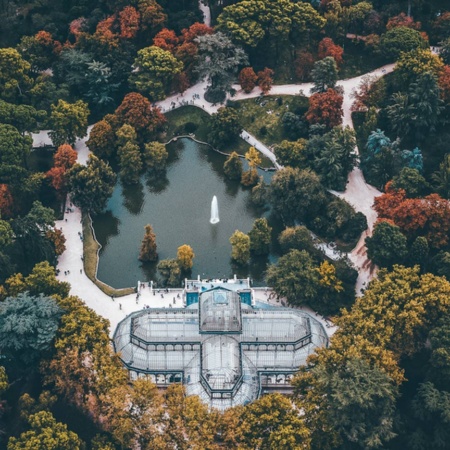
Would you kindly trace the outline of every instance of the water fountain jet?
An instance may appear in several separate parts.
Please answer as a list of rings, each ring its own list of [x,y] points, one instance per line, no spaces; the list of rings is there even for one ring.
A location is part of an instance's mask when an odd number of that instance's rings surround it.
[[[215,196],[214,195],[212,200],[211,207],[211,214],[210,223],[212,224],[216,224],[220,221],[219,216],[218,206],[217,197]]]

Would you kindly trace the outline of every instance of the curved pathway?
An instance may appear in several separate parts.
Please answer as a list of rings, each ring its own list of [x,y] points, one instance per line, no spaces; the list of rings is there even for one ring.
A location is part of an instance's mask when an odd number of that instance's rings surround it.
[[[180,306],[181,300],[170,294],[163,298],[159,293],[154,295],[147,287],[137,302],[135,294],[113,299],[105,294],[85,275],[81,258],[83,247],[80,235],[82,231],[80,210],[72,205],[71,212],[65,213],[64,219],[56,222],[56,227],[61,228],[67,241],[66,250],[58,259],[59,279],[71,283],[71,294],[79,297],[98,313],[109,320],[111,325],[110,332],[113,333],[118,322],[133,311],[141,309],[145,303],[155,307],[168,307],[175,297],[175,305]],[[364,241],[365,237],[370,234],[376,219],[376,212],[372,209],[373,199],[381,193],[366,183],[359,168],[355,168],[350,174],[345,192],[333,192],[353,205],[357,211],[363,212],[368,220],[369,228],[362,236],[356,247],[349,255],[359,272],[357,291],[375,274],[366,255]],[[158,103],[164,112],[189,104],[202,108],[210,114],[216,112],[221,105],[210,104],[203,98],[207,83],[201,82],[190,88],[184,93],[169,97]],[[363,76],[337,82],[344,88],[344,110],[343,125],[353,127],[350,108],[352,103],[351,93],[359,84]],[[302,91],[303,95],[310,96],[311,82],[305,84],[272,86],[271,95],[297,95]],[[277,164],[275,156],[269,148],[244,130],[241,136],[251,145],[255,147]],[[90,154],[86,144],[92,126],[88,128],[88,136],[77,141],[75,148],[78,153],[78,163],[85,164]],[[34,148],[52,144],[46,129],[32,135]],[[247,94],[238,89],[235,100],[260,96],[259,89]],[[393,64],[370,72],[371,75],[381,76],[393,70]],[[264,297],[258,300],[264,301]]]

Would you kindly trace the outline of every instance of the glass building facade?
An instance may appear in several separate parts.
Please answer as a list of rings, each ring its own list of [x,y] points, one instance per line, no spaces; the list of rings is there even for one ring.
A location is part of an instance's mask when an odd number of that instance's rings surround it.
[[[290,391],[290,378],[317,347],[328,345],[328,336],[322,324],[308,313],[295,309],[265,305],[263,309],[252,305],[250,289],[240,289],[238,284],[234,290],[220,286],[198,291],[196,296],[193,292],[185,292],[186,308],[145,309],[131,314],[118,324],[113,338],[115,349],[133,379],[142,376],[149,376],[157,385],[162,387],[177,382],[185,384],[187,395],[199,395],[209,406],[222,410],[240,404],[245,404],[256,399],[263,393],[273,391]]]

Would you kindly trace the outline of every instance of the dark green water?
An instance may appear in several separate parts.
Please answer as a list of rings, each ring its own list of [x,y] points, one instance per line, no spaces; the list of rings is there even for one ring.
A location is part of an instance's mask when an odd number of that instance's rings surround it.
[[[238,183],[225,180],[222,168],[226,157],[188,139],[182,139],[168,147],[170,157],[167,173],[154,181],[143,175],[139,186],[125,187],[118,183],[104,213],[93,218],[96,236],[102,246],[97,278],[116,288],[135,286],[138,281],[157,280],[156,264],[142,263],[137,259],[146,223],[152,225],[156,235],[159,259],[175,258],[179,246],[189,244],[196,254],[192,271],[192,277],[229,277],[236,273],[240,278],[250,276],[256,285],[262,283],[267,262],[275,259],[274,253],[267,258],[253,259],[247,268],[233,266],[230,259],[231,251],[230,236],[237,229],[246,233],[251,230],[255,218],[266,216],[274,230],[272,235],[277,235],[281,227],[267,210],[254,207],[250,201],[250,191],[241,187]],[[215,194],[218,200],[220,222],[214,226],[210,224],[211,201]],[[272,172],[261,172],[267,182],[271,181]]]

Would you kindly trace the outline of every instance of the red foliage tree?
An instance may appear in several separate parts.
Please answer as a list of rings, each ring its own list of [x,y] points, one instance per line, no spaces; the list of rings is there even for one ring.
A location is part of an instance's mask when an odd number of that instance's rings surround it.
[[[312,69],[314,65],[314,58],[311,52],[303,51],[298,53],[294,63],[295,67],[295,71],[296,75],[299,80],[303,81],[309,78]]]
[[[419,236],[424,236],[431,247],[440,248],[447,245],[450,228],[450,201],[442,198],[437,194],[432,194],[424,198],[419,198],[407,199],[403,190],[396,191],[389,189],[389,192],[375,199],[374,207],[378,214],[380,219],[384,218],[392,220],[411,240]]]
[[[433,29],[434,38],[438,41],[444,40],[450,33],[450,11],[446,11],[439,15],[439,16],[434,22],[432,27]]]
[[[58,167],[54,166],[45,174],[50,183],[53,188],[62,196],[67,192],[67,170],[63,167]]]
[[[421,22],[414,22],[413,18],[409,16],[408,16],[403,12],[398,15],[390,18],[389,19],[385,29],[389,30],[396,27],[405,27],[417,30],[420,30],[421,26]]]
[[[441,89],[441,96],[445,103],[450,103],[450,66],[446,65],[443,69],[439,78],[438,82]]]
[[[121,104],[115,111],[116,116],[122,124],[126,123],[134,127],[137,133],[145,133],[142,137],[144,139],[150,135],[154,138],[154,134],[162,129],[167,120],[158,107],[152,107],[152,106],[149,100],[138,93],[132,92],[125,96]]]
[[[120,28],[120,37],[126,39],[131,39],[135,38],[139,30],[140,22],[140,14],[134,7],[130,6],[126,6],[119,14]]]
[[[65,245],[66,239],[61,229],[55,229],[51,230],[48,230],[46,233],[47,238],[53,243],[55,251],[55,254],[58,256],[62,254],[65,251],[66,247]]]
[[[320,59],[322,59],[329,56],[334,58],[338,66],[342,65],[343,60],[343,56],[344,50],[340,45],[335,44],[331,38],[325,38],[320,41],[318,48],[318,55]]]
[[[0,184],[0,215],[2,219],[11,218],[13,211],[13,198],[9,189],[8,185],[4,184]]]
[[[324,124],[329,128],[330,128],[340,125],[342,121],[343,111],[342,107],[343,101],[343,97],[334,90],[329,88],[326,92],[313,94],[309,99],[309,108],[305,115],[306,120],[311,124]]]
[[[99,43],[106,45],[109,47],[117,47],[119,42],[118,41],[118,34],[113,31],[115,23],[116,17],[114,16],[110,16],[105,19],[99,22],[96,28],[96,31],[93,36],[95,40],[99,41]]]
[[[55,167],[61,167],[67,170],[71,168],[75,163],[77,159],[78,154],[71,146],[67,144],[62,144],[58,149],[53,158]]]
[[[243,68],[239,74],[239,83],[244,92],[249,93],[253,90],[256,85],[258,78],[252,67],[245,67],[247,68]]]
[[[181,93],[185,92],[187,88],[189,88],[190,84],[190,80],[186,72],[184,71],[174,76],[173,85],[173,90]]]
[[[264,70],[260,71],[257,73],[258,81],[258,85],[264,95],[268,93],[270,90],[273,84],[273,79],[274,71],[271,69],[266,67]]]
[[[180,39],[184,42],[193,42],[195,38],[213,33],[214,29],[202,23],[197,22],[193,24],[187,29],[183,29],[182,34]]]
[[[87,26],[87,22],[85,18],[79,18],[72,21],[69,26],[69,31],[75,38],[76,41],[80,35],[84,32],[86,31]]]
[[[175,48],[179,44],[179,40],[174,31],[164,28],[154,37],[153,41],[154,45],[163,49],[169,51],[173,53]]]

